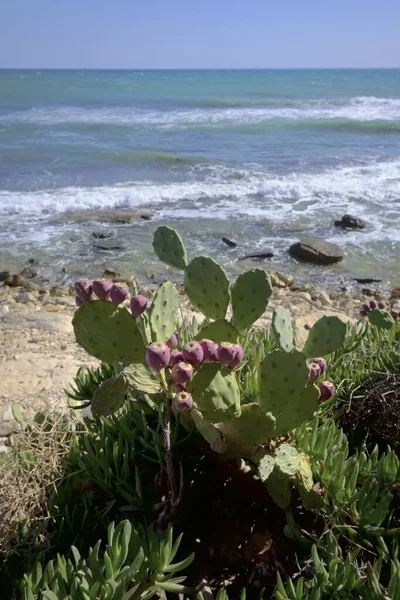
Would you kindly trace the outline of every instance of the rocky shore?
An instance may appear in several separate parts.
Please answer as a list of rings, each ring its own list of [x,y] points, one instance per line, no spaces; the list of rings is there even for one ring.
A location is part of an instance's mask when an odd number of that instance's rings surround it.
[[[83,364],[96,366],[97,361],[88,356],[75,342],[71,322],[76,307],[72,288],[53,287],[49,289],[19,276],[0,283],[0,324],[1,334],[0,361],[2,369],[2,383],[0,395],[0,448],[7,444],[7,436],[18,426],[12,416],[11,407],[13,403],[19,403],[29,416],[39,410],[59,411],[66,409],[66,396],[64,390],[70,386],[78,368]],[[308,328],[323,314],[338,314],[347,319],[358,319],[361,304],[373,296],[387,300],[396,310],[400,310],[400,290],[393,290],[392,294],[365,289],[358,297],[339,291],[335,294],[315,288],[297,287],[291,275],[271,271],[274,292],[267,311],[257,323],[261,327],[270,325],[273,308],[281,304],[290,310],[297,330],[300,344],[306,337]],[[188,305],[186,298],[182,295],[184,315],[202,317]],[[142,287],[139,292],[151,298],[155,288]],[[130,278],[115,278],[119,282]]]

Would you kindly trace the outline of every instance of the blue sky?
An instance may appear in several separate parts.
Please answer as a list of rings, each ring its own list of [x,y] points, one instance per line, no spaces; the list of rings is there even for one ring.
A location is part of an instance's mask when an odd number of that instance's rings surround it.
[[[0,67],[31,68],[200,68],[400,67],[400,0],[241,0],[107,0],[0,0]]]

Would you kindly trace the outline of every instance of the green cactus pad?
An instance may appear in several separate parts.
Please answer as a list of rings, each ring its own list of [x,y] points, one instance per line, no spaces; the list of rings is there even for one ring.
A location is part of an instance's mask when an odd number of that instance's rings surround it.
[[[240,414],[240,394],[238,385],[234,374],[228,367],[222,368],[218,363],[203,363],[195,372],[187,387],[188,392],[192,394],[194,402],[206,420],[213,423],[223,422]]]
[[[214,425],[205,419],[202,415],[197,409],[193,407],[190,412],[197,429],[204,439],[209,443],[212,450],[216,452],[221,454],[226,451],[226,443],[225,438],[222,432]]]
[[[187,254],[181,236],[173,229],[167,226],[161,226],[154,232],[153,241],[153,249],[159,259],[166,264],[180,270],[184,270],[187,265]]]
[[[232,324],[240,331],[247,329],[265,312],[268,302],[272,293],[272,287],[269,275],[263,269],[252,269],[239,276],[231,288],[232,318]]]
[[[316,322],[310,331],[302,352],[309,358],[320,356],[325,356],[340,348],[344,343],[347,333],[347,324],[338,317],[334,316],[324,316]]]
[[[311,510],[318,508],[322,502],[322,496],[318,492],[314,490],[314,484],[312,472],[307,456],[301,452],[299,455],[299,469],[295,476],[294,482],[299,491],[303,504],[306,509]]]
[[[259,404],[264,413],[271,413],[276,419],[276,426],[275,433],[276,437],[285,434],[311,418],[318,406],[319,390],[315,385],[308,384],[309,369],[306,357],[299,351],[295,350],[291,353],[287,353],[281,350],[277,350],[268,354],[260,365],[259,374]]]
[[[21,405],[17,403],[13,403],[11,407],[12,414],[14,419],[18,424],[22,425],[25,419],[24,417],[24,413],[23,409]]]
[[[161,384],[159,374],[145,365],[139,363],[130,365],[123,370],[130,384],[137,390],[150,395],[159,393],[161,389]]]
[[[91,409],[93,413],[102,416],[108,416],[118,410],[124,404],[127,387],[127,381],[123,373],[112,377],[104,381],[102,385],[97,389],[93,396],[91,403]]]
[[[275,466],[275,458],[267,453],[260,461],[258,465],[258,474],[262,482],[266,482],[274,470]]]
[[[286,511],[290,508],[291,498],[291,492],[289,484],[289,480],[288,476],[281,474],[278,469],[274,469],[273,471],[265,482],[266,487],[269,494],[275,503],[281,508]]]
[[[284,307],[279,306],[273,311],[272,324],[272,330],[276,341],[282,350],[286,352],[290,352],[294,349],[293,335],[293,331],[290,314]]]
[[[275,456],[276,468],[283,474],[289,476],[294,476],[300,467],[299,453],[294,447],[287,444],[283,444],[277,448],[275,452]]]
[[[212,259],[201,256],[193,259],[185,269],[184,280],[184,289],[192,305],[203,313],[208,319],[224,319],[226,314],[229,302],[229,281],[226,273],[222,267]]]
[[[224,342],[237,343],[239,335],[239,333],[235,327],[225,320],[212,321],[209,325],[202,328],[196,336],[195,340],[209,339],[217,343]]]
[[[177,312],[179,307],[178,294],[176,289],[172,282],[168,281],[160,286],[154,297],[148,314],[152,339],[152,341],[165,342],[169,339],[176,329],[177,323]]]
[[[146,349],[137,324],[125,307],[115,306],[110,302],[105,300],[98,300],[83,304],[75,313],[72,322],[77,343],[85,349],[88,353],[102,361],[111,364],[122,362],[126,364],[134,362],[144,362]]]
[[[275,419],[271,414],[264,414],[261,410],[259,405],[255,403],[252,403],[241,406],[241,414],[237,417],[221,423],[219,427],[225,436],[229,449],[236,450],[241,450],[240,455],[248,457],[252,456],[259,445],[274,437]]]
[[[393,327],[394,323],[394,319],[389,313],[384,310],[378,309],[374,309],[368,313],[368,318],[371,324],[379,328],[380,329],[389,330]]]

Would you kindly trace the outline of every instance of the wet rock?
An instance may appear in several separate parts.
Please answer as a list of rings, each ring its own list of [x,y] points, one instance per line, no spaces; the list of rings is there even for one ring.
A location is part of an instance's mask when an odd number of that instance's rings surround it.
[[[15,275],[9,275],[4,281],[7,286],[12,287],[20,287],[24,285],[24,278],[22,275],[18,274],[13,274]]]
[[[107,242],[107,240],[106,240],[101,244],[93,244],[93,247],[99,250],[106,251],[124,250],[127,249],[123,246],[121,246],[111,242]]]
[[[144,221],[151,220],[153,213],[149,212],[143,212],[139,215],[141,220],[146,220]]]
[[[66,296],[67,292],[63,287],[59,286],[53,286],[50,290],[50,296],[53,297],[62,297]]]
[[[237,244],[229,239],[225,237],[222,237],[222,241],[228,246],[232,248],[236,248],[237,246]]]
[[[21,270],[20,275],[21,275],[25,278],[30,279],[37,277],[38,273],[39,272],[35,269],[31,267],[25,267]]]
[[[96,231],[92,232],[93,237],[97,239],[106,239],[110,238],[115,237],[115,232],[110,230],[105,230],[101,231]]]
[[[249,254],[239,258],[238,260],[255,259],[261,260],[262,259],[271,258],[274,256],[273,252],[269,249],[262,249],[262,250]]]
[[[354,278],[354,282],[355,281],[361,284],[364,284],[379,283],[383,281],[381,279],[367,278]]]
[[[136,214],[131,211],[122,211],[118,210],[114,211],[94,210],[81,211],[73,213],[68,213],[61,216],[60,220],[63,222],[88,222],[92,221],[113,223],[120,224],[132,224],[144,220],[149,220],[151,217],[151,213],[144,212],[136,213]]]
[[[109,268],[105,268],[102,277],[107,278],[121,277],[121,273],[113,269]]]
[[[344,229],[362,229],[366,227],[366,222],[361,219],[357,217],[353,216],[349,214],[345,214],[342,218],[334,223],[336,227],[341,227]]]
[[[396,287],[398,288],[394,288],[391,292],[391,297],[394,298],[400,298],[400,287]]]
[[[338,245],[326,242],[316,238],[306,238],[294,244],[289,249],[289,253],[294,257],[306,261],[322,264],[332,264],[343,260],[344,254],[342,250]]]
[[[5,282],[10,276],[11,275],[9,271],[5,270],[4,271],[0,271],[0,282]]]
[[[33,265],[38,266],[39,264],[39,260],[35,258],[32,257],[28,259],[28,263],[31,265]]]

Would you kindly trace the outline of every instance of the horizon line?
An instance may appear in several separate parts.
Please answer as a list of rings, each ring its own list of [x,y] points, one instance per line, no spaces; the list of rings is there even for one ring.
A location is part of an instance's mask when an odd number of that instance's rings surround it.
[[[75,67],[14,67],[0,67],[0,71],[7,70],[41,70],[45,71],[58,70],[76,70],[99,71],[255,71],[290,70],[296,71],[309,70],[396,70],[400,70],[400,66],[392,67],[330,67]]]

